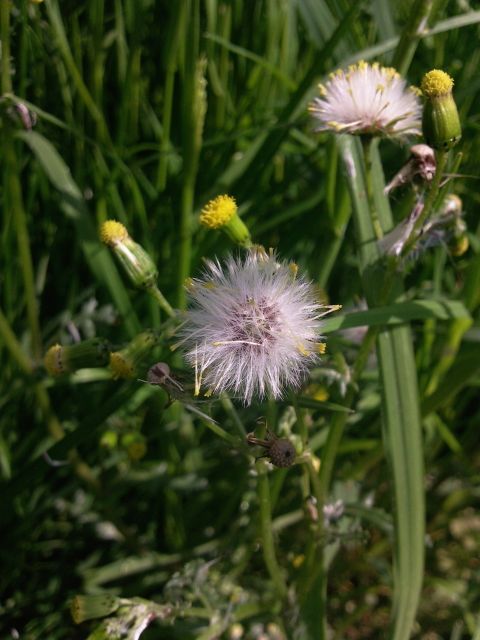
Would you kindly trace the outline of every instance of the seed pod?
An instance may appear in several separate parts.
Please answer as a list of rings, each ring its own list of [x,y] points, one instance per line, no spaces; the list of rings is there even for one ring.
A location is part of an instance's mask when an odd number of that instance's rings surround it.
[[[255,437],[254,433],[249,433],[246,438],[247,443],[250,445],[255,445],[263,447],[265,449],[265,453],[263,457],[267,457],[274,466],[281,468],[286,468],[293,465],[296,457],[296,451],[292,442],[285,438],[278,438],[271,430],[267,429],[267,439],[260,439]]]
[[[275,438],[272,442],[267,455],[274,466],[284,468],[292,466],[296,456],[296,452],[294,446],[288,439],[282,438],[283,439]]]

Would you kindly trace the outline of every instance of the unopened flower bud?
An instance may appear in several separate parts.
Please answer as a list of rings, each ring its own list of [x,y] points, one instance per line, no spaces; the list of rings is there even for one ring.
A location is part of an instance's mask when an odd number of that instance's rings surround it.
[[[443,71],[434,69],[430,71],[423,77],[421,87],[423,95],[426,99],[423,112],[422,127],[426,142],[435,149],[449,150],[461,139],[461,127],[457,108],[452,93],[454,81],[448,74]]]
[[[82,596],[78,595],[73,598],[70,603],[70,608],[72,617],[75,623],[79,625],[82,621],[105,617],[118,609],[121,603],[120,599],[109,594],[103,593],[104,594]]]
[[[459,257],[463,255],[469,248],[469,240],[467,235],[468,234],[464,233],[454,237],[448,244],[451,255],[455,257]]]
[[[110,353],[109,365],[114,379],[125,378],[133,378],[137,373],[137,368],[143,360],[151,351],[158,339],[158,333],[152,330],[148,330],[137,335],[124,349]]]
[[[227,195],[220,195],[206,204],[203,208],[200,215],[200,222],[205,226],[212,229],[222,229],[233,241],[242,246],[247,247],[251,247],[251,237],[248,229],[238,215],[238,209],[234,198]]]
[[[139,460],[144,457],[147,451],[147,447],[145,437],[141,433],[135,432],[130,432],[122,435],[121,442],[122,446],[126,451],[128,456],[131,461],[135,462]]]
[[[109,361],[109,344],[107,340],[96,337],[71,345],[63,346],[59,344],[55,344],[49,348],[44,357],[44,365],[47,371],[50,375],[55,376],[75,371],[82,368],[89,367],[99,367],[106,366]]]
[[[108,220],[100,227],[100,237],[102,242],[111,248],[119,260],[133,285],[138,288],[147,289],[154,287],[157,279],[158,273],[157,269],[152,259],[142,246],[135,242],[130,236],[125,226],[119,222],[114,220]]]

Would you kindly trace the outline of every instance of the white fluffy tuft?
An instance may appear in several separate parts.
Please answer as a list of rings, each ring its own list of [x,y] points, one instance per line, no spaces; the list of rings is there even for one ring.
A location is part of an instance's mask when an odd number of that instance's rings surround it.
[[[407,87],[406,81],[393,69],[380,66],[378,63],[370,64],[363,62],[350,66],[347,72],[339,71],[331,75],[327,83],[320,86],[322,97],[314,99],[308,108],[318,122],[317,131],[331,130],[337,133],[380,135],[399,137],[420,134],[421,112],[420,101],[413,87]]]
[[[182,343],[186,345],[186,359],[196,370],[197,392],[200,386],[215,394],[228,391],[243,399],[245,404],[250,404],[254,396],[261,398],[268,394],[278,399],[286,387],[297,387],[304,379],[310,366],[318,360],[318,343],[321,324],[320,317],[331,310],[316,302],[312,285],[296,275],[296,266],[278,262],[273,253],[268,254],[256,247],[241,258],[230,257],[222,268],[218,261],[208,261],[202,279],[194,280],[189,287],[190,307],[186,313],[186,320],[181,330]]]

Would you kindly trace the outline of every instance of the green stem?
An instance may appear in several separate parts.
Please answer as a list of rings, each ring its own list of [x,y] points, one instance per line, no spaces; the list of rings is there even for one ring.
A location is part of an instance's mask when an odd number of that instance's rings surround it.
[[[441,181],[448,157],[448,151],[440,150],[436,152],[436,171],[427,195],[424,206],[413,227],[410,235],[403,248],[402,255],[407,255],[410,250],[412,249],[425,222],[432,212],[434,206],[441,186]]]
[[[66,68],[70,74],[71,78],[80,98],[90,114],[96,125],[99,139],[112,150],[113,146],[105,119],[101,111],[95,102],[84,81],[74,59],[65,30],[56,0],[46,0],[45,4],[49,20],[56,39],[58,48]]]
[[[322,456],[322,463],[320,469],[320,483],[321,489],[319,509],[323,509],[329,490],[335,461],[339,446],[347,420],[349,416],[349,411],[335,413],[323,451]],[[367,363],[369,355],[375,343],[380,327],[376,326],[369,328],[362,342],[353,367],[350,386],[344,403],[346,408],[350,408],[353,404],[356,394],[356,387],[362,373]]]
[[[189,174],[185,179],[182,192],[179,231],[179,258],[177,276],[177,305],[179,309],[184,309],[186,305],[186,299],[185,280],[189,277],[192,251],[192,227],[195,175]]]
[[[0,18],[1,24],[0,31],[1,35],[2,53],[1,57],[2,65],[1,70],[2,90],[2,94],[8,93],[12,93],[11,73],[10,64],[10,7],[11,3],[10,0],[0,0]]]
[[[156,300],[160,308],[171,318],[175,318],[177,314],[176,313],[159,289],[155,286],[148,288],[148,293]]]
[[[28,374],[32,374],[32,364],[25,354],[12,329],[1,309],[0,310],[0,334],[7,349],[24,373]]]
[[[162,137],[159,152],[159,160],[157,172],[157,179],[156,184],[157,190],[161,193],[166,189],[168,162],[168,153],[171,145],[170,138],[171,122],[173,99],[174,82],[176,70],[175,68],[168,68],[166,73],[163,104],[162,131]]]
[[[257,486],[260,510],[260,522],[263,552],[265,563],[279,598],[283,599],[286,595],[287,589],[283,574],[276,557],[271,517],[270,490],[268,476],[264,468],[259,474]],[[265,463],[258,463],[257,468],[258,470],[261,464],[263,468]]]
[[[229,396],[224,392],[221,397],[221,403],[223,408],[230,416],[242,440],[244,440],[246,436],[246,430],[241,419],[232,402]]]
[[[170,137],[172,114],[175,76],[177,71],[177,60],[180,30],[184,19],[185,2],[175,4],[176,13],[172,29],[171,40],[166,49],[168,53],[163,102],[162,127],[162,137],[160,145],[156,184],[157,190],[161,192],[165,191],[168,171],[168,155],[171,145]]]
[[[7,189],[10,207],[13,217],[17,239],[20,265],[25,293],[28,320],[31,333],[32,352],[36,359],[40,358],[42,353],[41,338],[38,316],[38,307],[35,287],[33,263],[30,248],[30,241],[27,222],[27,218],[23,202],[16,151],[14,147],[14,142],[11,137],[7,135],[4,144],[4,154],[7,172]]]
[[[31,334],[32,352],[35,358],[40,359],[42,350],[40,329],[38,318],[38,307],[35,289],[35,285],[33,263],[31,254],[26,212],[24,208],[17,157],[13,138],[6,134],[3,147],[6,170],[6,183],[7,201],[13,217],[17,239],[20,265],[25,293],[28,320]],[[0,9],[0,29],[2,46],[1,93],[12,93],[12,88],[10,64],[10,0],[1,0]]]
[[[374,196],[373,174],[372,163],[372,146],[374,138],[371,136],[361,136],[362,147],[363,151],[365,168],[365,178],[367,190],[367,195],[373,229],[377,240],[381,239],[383,237],[383,233],[378,214]]]
[[[202,423],[214,433],[226,441],[231,445],[238,446],[239,442],[238,438],[236,438],[230,434],[221,427],[215,422],[204,419],[202,419]]]
[[[416,49],[426,27],[427,23],[433,4],[433,0],[416,0],[413,5],[406,25],[402,33],[395,51],[392,64],[398,71],[401,75],[405,75],[409,67]]]
[[[396,68],[401,75],[405,75],[407,72],[421,37],[422,37],[433,5],[433,0],[416,0],[413,4],[409,17],[396,48],[393,57],[392,66]]]

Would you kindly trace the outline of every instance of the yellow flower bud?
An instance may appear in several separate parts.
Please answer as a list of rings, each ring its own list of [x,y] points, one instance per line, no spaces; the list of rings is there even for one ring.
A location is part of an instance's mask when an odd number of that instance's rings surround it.
[[[135,377],[139,365],[150,352],[158,340],[159,334],[152,330],[148,330],[139,334],[125,347],[121,350],[110,353],[110,358],[109,365],[114,379],[126,379]]]
[[[138,288],[147,289],[154,287],[157,279],[158,273],[157,269],[152,259],[142,246],[135,242],[130,236],[124,225],[115,220],[108,220],[101,225],[100,232],[100,237],[101,241],[112,249],[133,285]]]
[[[226,232],[233,241],[245,247],[251,246],[251,241],[250,234],[247,227],[238,215],[238,209],[234,198],[227,195],[220,195],[206,204],[203,208],[200,215],[200,220],[201,224],[211,229],[221,229]]]
[[[91,339],[85,340],[75,344],[63,346],[56,344],[49,348],[44,357],[44,365],[47,371],[50,375],[55,376],[75,371],[82,368],[89,367],[101,367],[107,365],[109,360],[109,344],[107,340],[97,337]]]
[[[434,69],[430,71],[423,77],[421,86],[422,92],[426,99],[423,112],[422,124],[423,132],[426,142],[435,149],[449,150],[461,139],[461,126],[457,109],[452,93],[454,81],[447,73],[441,70]]]

